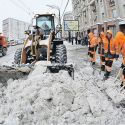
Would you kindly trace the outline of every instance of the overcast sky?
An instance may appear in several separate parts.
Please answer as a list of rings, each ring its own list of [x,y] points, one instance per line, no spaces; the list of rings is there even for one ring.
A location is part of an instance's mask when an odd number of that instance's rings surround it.
[[[66,7],[67,0],[0,0],[0,13],[1,11],[0,18],[0,32],[2,29],[2,21],[7,18],[13,18],[28,22],[30,22],[33,16],[33,14],[29,15],[28,13],[33,13],[31,12],[40,13],[47,12],[52,13],[56,13],[57,15],[57,11],[50,8],[46,6],[47,4],[52,5],[56,5],[60,7],[61,8],[61,12],[63,12],[65,5]],[[72,7],[71,0],[70,1],[66,11],[71,11],[72,9]]]

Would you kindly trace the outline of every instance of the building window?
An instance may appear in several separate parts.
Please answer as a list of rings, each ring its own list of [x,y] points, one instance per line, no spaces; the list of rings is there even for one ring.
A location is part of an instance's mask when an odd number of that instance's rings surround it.
[[[102,20],[104,20],[104,16],[105,16],[103,12],[102,14]]]
[[[115,18],[117,17],[117,13],[116,9],[113,9],[112,12],[112,17]]]
[[[101,0],[100,1],[100,5],[103,5],[103,1]]]
[[[84,11],[83,14],[86,19],[86,11]]]
[[[124,11],[125,14],[125,5],[123,5]]]

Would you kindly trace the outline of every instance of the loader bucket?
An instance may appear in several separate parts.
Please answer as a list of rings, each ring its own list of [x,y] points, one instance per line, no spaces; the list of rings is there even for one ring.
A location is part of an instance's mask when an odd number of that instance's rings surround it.
[[[61,70],[63,70],[68,71],[69,75],[73,78],[74,81],[74,68],[72,64],[68,65],[58,64],[55,65],[47,66],[47,72],[49,69],[49,72],[53,73],[57,73]]]

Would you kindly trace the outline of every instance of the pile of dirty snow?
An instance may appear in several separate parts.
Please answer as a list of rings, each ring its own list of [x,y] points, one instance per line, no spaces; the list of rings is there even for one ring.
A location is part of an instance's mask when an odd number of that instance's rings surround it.
[[[59,73],[55,74],[50,73],[46,73],[46,66],[39,62],[36,64],[35,69],[28,77],[27,80],[17,80],[13,81],[12,79],[8,81],[8,86],[5,88],[1,83],[0,90],[0,124],[5,125],[119,125],[125,122],[124,118],[125,116],[121,111],[121,109],[117,109],[113,104],[95,85],[94,87],[93,81],[94,77],[92,76],[93,70],[88,64],[80,71],[76,66],[75,81],[70,77],[67,71],[60,71]],[[76,71],[79,70],[79,72]]]
[[[60,124],[69,123],[73,123],[80,117],[76,117],[73,112],[79,110],[80,110],[82,114],[86,113],[89,111],[89,107],[87,102],[82,93],[77,93],[77,95],[74,87],[73,89],[74,85],[75,84],[73,80],[66,71],[60,71],[60,72],[56,74],[46,73],[46,65],[45,67],[42,63],[38,63],[40,64],[37,64],[34,71],[28,76],[27,80],[10,80],[9,79],[7,88],[1,87],[0,106],[0,124],[7,125],[39,125]],[[86,107],[88,108],[84,108],[84,105]]]

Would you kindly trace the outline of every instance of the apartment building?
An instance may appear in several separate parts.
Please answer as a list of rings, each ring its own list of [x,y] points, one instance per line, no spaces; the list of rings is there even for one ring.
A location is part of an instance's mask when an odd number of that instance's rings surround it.
[[[29,23],[27,23],[23,21],[17,20],[12,18],[8,18],[4,20],[3,19],[3,23],[2,27],[3,31],[3,35],[5,35],[8,39],[9,40],[20,40],[25,38],[25,33],[24,33],[27,29],[28,31]]]
[[[120,30],[124,32],[125,32],[125,0],[72,0],[73,9],[73,13],[76,20],[79,20],[80,25],[79,26],[80,32],[84,32],[82,33],[85,34],[91,31],[92,31],[96,34],[101,31],[106,31],[108,29],[112,29],[114,36],[116,32]]]

